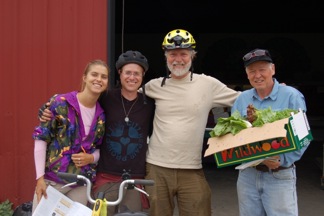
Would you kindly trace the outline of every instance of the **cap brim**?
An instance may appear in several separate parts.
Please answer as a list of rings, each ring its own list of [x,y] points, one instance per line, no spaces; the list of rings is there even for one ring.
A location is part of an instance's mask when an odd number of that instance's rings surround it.
[[[244,61],[244,66],[246,67],[251,64],[258,61],[266,61],[271,63],[273,62],[271,58],[269,56],[265,56],[266,55],[262,56],[256,56],[247,61]]]

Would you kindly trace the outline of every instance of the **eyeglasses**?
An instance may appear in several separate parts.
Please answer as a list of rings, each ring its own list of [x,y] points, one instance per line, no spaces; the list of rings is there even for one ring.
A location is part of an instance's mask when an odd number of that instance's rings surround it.
[[[243,61],[247,61],[251,59],[252,58],[259,56],[269,56],[268,52],[265,50],[256,50],[256,51],[248,53],[245,55],[244,54]]]
[[[141,77],[144,75],[140,72],[135,72],[127,71],[123,71],[124,74],[128,77],[132,76],[132,75],[137,78],[140,77]]]

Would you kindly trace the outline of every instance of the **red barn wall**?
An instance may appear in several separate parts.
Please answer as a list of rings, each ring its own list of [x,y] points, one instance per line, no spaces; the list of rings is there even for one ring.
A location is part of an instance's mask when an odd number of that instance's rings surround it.
[[[0,184],[0,202],[8,199],[16,205],[32,200],[35,183],[32,134],[34,127],[38,124],[37,113],[39,106],[55,93],[61,93],[74,90],[79,90],[83,70],[88,61],[99,58],[107,61],[107,0],[0,0],[0,68],[1,72],[0,85],[0,169],[1,173]]]

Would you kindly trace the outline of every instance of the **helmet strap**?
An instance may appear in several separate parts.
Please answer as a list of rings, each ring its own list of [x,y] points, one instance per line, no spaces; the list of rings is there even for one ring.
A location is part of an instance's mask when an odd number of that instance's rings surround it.
[[[162,88],[163,86],[164,85],[167,78],[169,78],[169,75],[171,72],[168,68],[166,64],[166,75],[163,79],[161,85]]]
[[[142,88],[143,92],[142,91],[143,95],[143,98],[144,104],[147,104],[147,101],[145,91],[145,84],[142,84]]]
[[[190,71],[191,71],[190,77],[190,81],[192,81],[193,74],[194,70],[193,63],[191,63]]]

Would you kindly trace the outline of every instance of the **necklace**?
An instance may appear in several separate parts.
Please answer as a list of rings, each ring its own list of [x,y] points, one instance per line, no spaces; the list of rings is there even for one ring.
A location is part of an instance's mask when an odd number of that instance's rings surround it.
[[[121,95],[121,99],[123,108],[125,115],[124,121],[127,123],[129,122],[129,117],[128,117],[133,107],[137,101],[138,99],[138,97],[136,97],[136,99],[131,106],[128,112],[126,114],[126,111],[123,98],[122,93]]]

